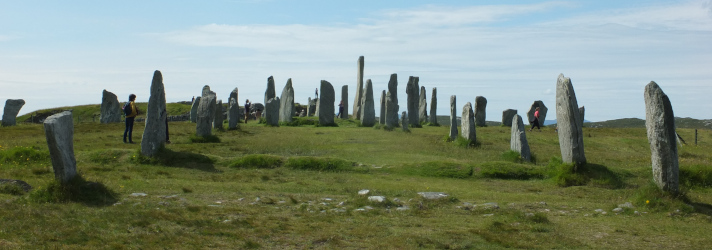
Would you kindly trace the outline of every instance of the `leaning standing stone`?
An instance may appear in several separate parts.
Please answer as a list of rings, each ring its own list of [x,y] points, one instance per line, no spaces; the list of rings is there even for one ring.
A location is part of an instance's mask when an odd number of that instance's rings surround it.
[[[380,109],[379,120],[379,124],[383,125],[387,124],[385,123],[386,117],[386,91],[384,90],[383,89],[380,101]]]
[[[268,77],[267,89],[266,89],[264,97],[264,103],[266,104],[268,100],[273,98],[276,97],[275,83],[274,82],[273,76],[269,76],[271,77]]]
[[[394,128],[398,126],[398,113],[399,109],[397,93],[397,84],[398,86],[397,78],[397,74],[392,74],[389,81],[388,86],[388,91],[386,95],[386,127]]]
[[[2,126],[15,126],[16,124],[16,119],[17,115],[22,107],[24,106],[25,102],[23,99],[8,99],[4,107],[4,111],[2,119]]]
[[[276,126],[280,125],[279,124],[279,120],[280,108],[279,110],[280,102],[280,98],[278,97],[274,97],[276,98],[269,99],[265,105],[265,120],[267,125]]]
[[[373,92],[372,83],[369,78],[366,82],[366,86],[362,94],[362,98],[360,107],[361,111],[361,125],[367,127],[371,127],[375,125],[375,109],[374,105]]]
[[[462,111],[461,122],[462,137],[473,142],[477,141],[476,140],[476,135],[474,114],[471,103],[467,102],[464,106]]]
[[[450,99],[450,132],[449,136],[451,140],[453,140],[457,139],[458,134],[457,127],[456,106],[456,96],[452,95]]]
[[[212,135],[212,129],[213,117],[216,104],[216,95],[208,94],[201,97],[197,113],[196,126],[196,136],[206,137]]]
[[[426,95],[426,90],[424,86],[421,86],[419,100],[419,123],[424,123],[428,122],[428,115]]]
[[[233,129],[237,128],[239,121],[240,116],[239,113],[239,105],[238,101],[234,98],[230,98],[228,106],[228,129]]]
[[[525,126],[522,120],[522,117],[518,115],[515,115],[512,122],[511,134],[510,145],[510,149],[519,153],[520,153],[522,159],[526,160],[527,162],[531,161],[531,155],[530,150],[526,136],[525,130]]]
[[[349,118],[348,113],[348,106],[349,108],[348,101],[348,85],[344,85],[342,86],[341,97],[341,110],[339,118],[343,119],[347,119]]]
[[[145,156],[152,157],[165,145],[166,137],[166,121],[167,117],[165,91],[161,71],[156,70],[153,77],[148,105],[146,113],[145,127],[141,143],[141,154]]]
[[[475,99],[475,105],[474,109],[475,109],[474,113],[475,119],[475,125],[478,126],[482,127],[486,126],[486,112],[487,100],[485,97],[481,96],[477,96]]]
[[[289,78],[282,92],[280,100],[280,104],[278,108],[279,118],[279,122],[291,122],[294,115],[295,110],[294,103],[294,90],[292,86],[292,82],[291,78]]]
[[[406,86],[407,102],[407,112],[409,116],[408,119],[410,127],[416,127],[420,126],[418,121],[419,119],[418,114],[420,98],[419,95],[419,77],[410,76],[408,82]]]
[[[319,117],[319,125],[334,125],[334,109],[335,95],[333,87],[328,81],[322,80],[320,88],[321,96],[318,101]]]
[[[654,181],[660,189],[668,192],[675,193],[679,193],[679,170],[678,151],[676,141],[676,135],[673,109],[670,101],[668,97],[656,83],[651,81],[645,88],[644,92],[644,96],[646,107],[646,127],[651,153],[652,168]]]
[[[72,115],[71,111],[64,111],[64,112],[53,115],[44,120],[44,125],[45,134],[55,175],[55,179],[62,183],[68,183],[73,177],[77,175],[76,168],[76,163],[73,146],[73,135],[74,131]]]
[[[531,106],[528,112],[527,113],[528,121],[530,122],[534,121],[534,115],[537,107],[540,108],[539,113],[539,124],[542,128],[544,126],[544,122],[545,122],[548,110],[548,109],[541,100],[536,100]]]
[[[194,123],[198,122],[197,121],[198,107],[199,106],[201,97],[199,96],[195,98],[192,104],[190,114],[190,121]]]
[[[353,118],[359,121],[361,112],[360,108],[362,97],[363,83],[364,61],[364,56],[360,56],[357,62],[357,81],[353,110]],[[344,106],[344,110],[346,110],[347,106]]]
[[[504,111],[503,110],[502,120],[502,124],[505,126],[511,127],[512,125],[512,121],[513,117],[517,115],[517,110],[513,109],[508,109]]]
[[[556,100],[556,107],[558,134],[561,153],[563,162],[568,163],[573,163],[578,166],[586,163],[583,140],[583,135],[577,101],[573,86],[570,79],[562,74],[560,74],[557,81]]]
[[[437,116],[437,98],[436,93],[437,95],[437,89],[435,88],[432,89],[431,99],[430,114],[429,121],[431,125],[438,125]]]
[[[117,96],[111,92],[110,92],[105,89],[103,91],[101,107],[100,108],[101,112],[100,117],[100,123],[116,123],[121,122],[121,108]]]

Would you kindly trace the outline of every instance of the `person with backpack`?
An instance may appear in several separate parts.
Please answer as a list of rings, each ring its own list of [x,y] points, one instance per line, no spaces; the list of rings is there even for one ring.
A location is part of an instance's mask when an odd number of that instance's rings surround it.
[[[245,112],[245,118],[244,122],[247,123],[248,120],[250,115],[251,108],[251,104],[249,100],[250,99],[246,99],[245,106],[244,104]]]
[[[127,134],[128,136],[128,143],[133,144],[132,137],[132,132],[135,118],[139,113],[136,107],[135,103],[136,95],[131,93],[129,96],[129,101],[124,105],[123,109],[126,116],[125,121],[126,126],[125,131],[123,137],[123,142],[127,144]]]

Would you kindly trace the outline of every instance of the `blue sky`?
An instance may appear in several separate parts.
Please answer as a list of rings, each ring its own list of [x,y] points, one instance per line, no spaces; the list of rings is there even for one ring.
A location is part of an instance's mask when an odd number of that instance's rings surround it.
[[[409,76],[420,76],[420,84],[428,90],[428,102],[432,87],[438,87],[438,115],[449,115],[449,95],[457,95],[458,113],[466,102],[474,102],[476,95],[488,98],[487,120],[499,121],[503,110],[513,108],[524,114],[534,100],[542,100],[554,115],[556,79],[560,72],[572,79],[579,105],[586,107],[586,120],[596,121],[632,117],[645,118],[643,88],[650,81],[656,81],[671,99],[676,116],[712,119],[712,2],[708,0],[676,1],[293,1],[227,0],[216,1],[0,1],[0,103],[7,99],[26,99],[21,114],[44,108],[100,103],[102,89],[114,92],[123,102],[131,92],[138,95],[138,101],[148,101],[153,70],[162,70],[168,102],[189,100],[208,84],[225,102],[232,88],[239,88],[239,101],[261,102],[269,75],[275,76],[278,95],[289,77],[293,80],[296,102],[305,103],[321,80],[329,80],[339,92],[342,85],[349,85],[350,106],[355,93],[356,63],[359,56],[365,56],[365,79],[372,79],[377,101],[392,72],[398,74],[401,107],[405,107],[405,85]]]

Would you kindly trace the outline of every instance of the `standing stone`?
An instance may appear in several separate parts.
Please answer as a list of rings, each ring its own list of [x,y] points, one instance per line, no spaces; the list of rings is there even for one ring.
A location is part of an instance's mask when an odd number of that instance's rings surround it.
[[[519,153],[522,159],[526,160],[527,162],[531,161],[531,155],[530,150],[526,136],[525,130],[525,126],[522,120],[522,117],[518,115],[515,115],[512,122],[511,134],[510,145],[510,149]]]
[[[457,139],[458,134],[457,127],[456,104],[456,96],[452,95],[450,99],[450,132],[449,136],[451,140],[453,140]]]
[[[475,105],[474,109],[475,123],[476,126],[482,127],[486,126],[486,112],[487,100],[485,97],[481,96],[477,96],[475,99]]]
[[[268,100],[276,97],[275,83],[274,82],[273,76],[269,76],[271,77],[268,77],[267,88],[265,92],[264,98],[264,102],[266,106],[266,104]],[[265,112],[267,112],[266,109]]]
[[[150,96],[146,112],[145,127],[141,143],[141,154],[145,156],[151,157],[158,153],[158,150],[164,146],[166,141],[166,121],[167,117],[165,91],[161,71],[155,70],[150,90]]]
[[[364,61],[364,56],[360,56],[357,62],[357,81],[356,90],[353,109],[353,115],[354,119],[359,120],[361,112],[360,108],[362,97],[363,83]],[[343,107],[346,109],[347,105]]]
[[[583,140],[582,123],[578,107],[576,96],[570,78],[566,77],[561,73],[557,79],[556,102],[556,107],[558,134],[561,153],[563,162],[568,163],[573,163],[578,166],[586,163]]]
[[[585,115],[585,108],[586,107],[582,106],[580,107],[579,108],[579,112],[581,119],[580,119],[582,123],[581,126],[582,128],[583,126],[583,124],[585,116],[584,113]]]
[[[646,127],[651,153],[652,168],[654,181],[660,189],[668,192],[675,193],[679,193],[679,166],[678,151],[676,141],[675,120],[672,106],[668,97],[656,83],[652,81],[644,88],[644,98],[646,106]]]
[[[398,86],[397,78],[397,74],[392,74],[389,81],[388,86],[388,91],[386,95],[386,126],[389,127],[394,128],[398,126],[398,114],[399,108],[397,94],[397,84]]]
[[[308,101],[307,112],[307,116],[315,116],[317,101],[319,99],[311,99],[309,96]]]
[[[387,124],[385,123],[386,119],[386,91],[384,90],[383,89],[380,101],[380,109],[379,120],[379,124],[383,125]]]
[[[335,115],[334,111],[335,93],[332,85],[328,81],[322,80],[320,88],[321,96],[318,101],[319,117],[319,125],[331,125],[335,124],[334,121],[334,115]]]
[[[55,175],[55,179],[62,183],[68,183],[73,177],[77,175],[76,168],[76,161],[73,146],[73,135],[74,131],[72,113],[71,111],[66,111],[47,117],[43,124],[52,164]]]
[[[8,99],[4,107],[4,111],[2,119],[2,126],[15,126],[16,124],[16,119],[17,115],[22,107],[24,106],[25,102],[23,99]]]
[[[428,114],[427,105],[426,94],[426,90],[424,86],[421,86],[419,100],[419,123],[424,123],[428,122]]]
[[[540,108],[539,113],[539,120],[540,126],[544,127],[544,122],[545,122],[548,109],[541,100],[536,100],[531,106],[527,114],[528,121],[531,123],[534,119],[534,114],[536,110],[537,106],[538,107]]]
[[[190,120],[192,123],[196,123],[197,122],[198,112],[198,107],[200,103],[201,96],[198,96],[197,98],[196,96],[192,104],[190,114]]]
[[[196,135],[203,137],[210,136],[212,133],[212,129],[213,117],[215,112],[216,100],[216,95],[208,93],[208,94],[203,96],[200,100],[198,109],[197,113],[196,126]]]
[[[408,126],[408,121],[409,117],[407,115],[406,111],[403,111],[401,117],[402,130],[405,132],[409,131]]]
[[[278,97],[274,97],[276,98],[269,99],[265,105],[265,120],[267,125],[276,126],[280,125],[279,124],[280,109],[279,107],[281,103],[280,98]]]
[[[420,97],[419,96],[419,77],[410,76],[406,87],[407,101],[407,112],[409,115],[409,125],[412,127],[416,127],[420,126],[419,122],[419,117],[418,117]]]
[[[230,93],[228,100],[229,103],[230,99],[234,99],[233,98],[237,101],[238,101],[238,88],[234,88]]]
[[[121,114],[122,114],[118,99],[116,95],[104,89],[102,97],[100,120],[101,123],[116,123],[121,122]]]
[[[341,97],[341,104],[342,110],[341,110],[339,118],[343,119],[347,119],[349,118],[348,113],[348,89],[348,85],[344,85],[342,86]]]
[[[280,122],[291,122],[295,112],[294,99],[294,90],[292,86],[292,82],[291,78],[289,78],[282,92],[280,100],[280,104],[278,108],[278,115],[279,113],[278,120]]]
[[[222,100],[217,100],[215,105],[213,118],[213,128],[216,129],[222,130],[223,128],[224,115],[223,112],[223,104]]]
[[[238,125],[240,117],[240,109],[238,101],[234,98],[230,98],[228,105],[228,129],[236,129]]]
[[[437,89],[435,88],[432,89],[431,99],[430,114],[429,121],[431,125],[438,125],[437,114]]]
[[[369,78],[366,82],[366,86],[362,94],[362,98],[360,107],[361,111],[361,125],[367,127],[371,127],[375,125],[375,111],[373,95],[372,81]]]
[[[467,102],[464,106],[462,111],[461,122],[461,127],[462,137],[473,142],[477,141],[476,140],[475,117],[471,103]]]
[[[504,111],[503,110],[502,120],[502,124],[505,126],[511,127],[512,125],[512,120],[515,115],[517,115],[517,110],[515,109],[508,109]]]
[[[205,96],[210,94],[214,94],[214,92],[210,89],[209,85],[205,85],[202,90],[201,96]]]

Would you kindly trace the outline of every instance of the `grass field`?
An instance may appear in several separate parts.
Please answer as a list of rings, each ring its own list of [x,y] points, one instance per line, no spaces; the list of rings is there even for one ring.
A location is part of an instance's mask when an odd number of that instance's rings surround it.
[[[522,163],[509,151],[510,127],[477,127],[478,146],[466,147],[443,140],[450,128],[425,126],[411,129],[410,133],[358,126],[354,120],[337,120],[339,127],[291,126],[269,127],[252,121],[236,130],[213,132],[221,141],[216,143],[191,143],[196,125],[186,122],[170,122],[171,141],[156,159],[146,159],[138,154],[140,144],[122,143],[123,124],[75,123],[74,143],[78,169],[83,179],[94,184],[80,183],[74,196],[53,196],[52,190],[57,190],[41,123],[0,128],[0,178],[24,180],[34,188],[28,194],[8,185],[0,186],[0,249],[59,248],[314,248],[324,249],[345,248],[407,249],[414,248],[462,249],[479,248],[605,248],[647,249],[652,248],[699,249],[712,245],[708,232],[712,229],[712,130],[699,130],[699,144],[680,147],[679,152],[684,196],[672,197],[659,193],[651,184],[650,152],[644,128],[584,128],[587,165],[576,173],[567,172],[567,166],[556,160],[560,155],[557,136],[552,128],[526,133],[536,162]],[[363,189],[387,198],[383,203],[372,202],[357,193]],[[449,197],[437,200],[426,200],[417,192],[445,192]],[[144,123],[136,123],[133,139],[139,143]],[[683,138],[694,138],[694,129],[678,129]],[[617,213],[612,210],[627,201],[633,205]]]

